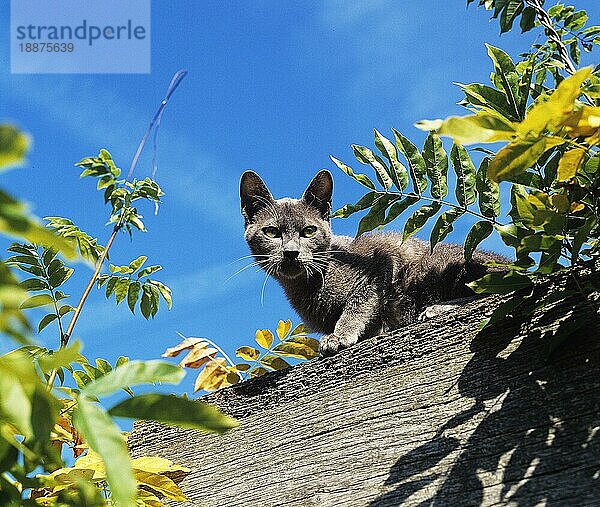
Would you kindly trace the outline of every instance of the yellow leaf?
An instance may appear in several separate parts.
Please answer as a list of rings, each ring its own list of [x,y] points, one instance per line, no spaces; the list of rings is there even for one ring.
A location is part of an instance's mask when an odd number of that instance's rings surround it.
[[[262,365],[271,370],[280,370],[289,367],[289,363],[280,357],[273,355],[266,355],[259,361]]]
[[[560,159],[558,167],[558,175],[557,177],[558,181],[564,181],[569,180],[575,176],[585,156],[586,151],[580,148],[576,148],[566,152]]]
[[[318,341],[313,338],[302,336],[297,336],[278,345],[273,350],[279,355],[287,357],[292,357],[306,360],[314,358],[318,356]]]
[[[291,335],[291,336],[304,335],[309,333],[310,331],[305,325],[301,323],[292,330]]]
[[[164,503],[161,502],[157,496],[150,492],[146,490],[140,489],[138,492],[138,503],[146,507],[166,507]]]
[[[510,143],[499,151],[491,161],[488,168],[488,175],[492,181],[497,182],[509,179],[519,174],[524,172],[534,164],[544,152],[553,147],[565,143],[564,139],[555,137],[543,137],[534,139],[516,140]]]
[[[538,135],[545,130],[555,131],[566,121],[572,113],[575,105],[575,100],[582,94],[581,87],[584,81],[590,77],[592,72],[591,66],[581,69],[571,76],[565,79],[560,83],[555,91],[548,98],[540,97],[534,104],[528,112],[525,119],[517,127],[518,133]]]
[[[211,391],[227,385],[227,376],[229,372],[224,358],[218,358],[209,362],[198,376],[195,383],[194,392],[201,390]]]
[[[270,348],[273,342],[274,337],[271,331],[267,329],[263,330],[257,330],[255,338],[257,343],[262,347],[266,349]]]
[[[254,378],[262,376],[269,372],[263,367],[257,367],[253,369],[252,369],[250,373],[251,378]]]
[[[444,120],[423,120],[414,125],[421,130],[430,131],[435,130],[438,135],[445,135],[451,137],[458,143],[463,145],[465,144],[493,142],[505,140],[512,140],[516,134],[514,124],[508,120],[497,115],[486,112],[480,112],[475,115],[464,116],[462,117],[453,116],[449,117]]]
[[[570,211],[573,213],[575,213],[584,209],[585,209],[585,205],[581,203],[577,202],[575,202],[571,204]]]
[[[171,461],[165,458],[146,456],[134,458],[131,462],[133,469],[154,473],[159,473],[179,471],[184,472],[190,472],[189,469],[175,464]]]
[[[600,130],[600,107],[592,107],[584,105],[570,116],[564,125],[565,129],[569,136],[576,138],[581,137],[586,138],[586,141],[591,144],[595,144],[594,142],[590,142],[589,138],[597,137]]]
[[[134,474],[138,483],[150,488],[152,490],[173,500],[180,501],[184,501],[188,500],[179,487],[175,482],[166,476],[155,473],[134,469]]]
[[[210,359],[215,357],[218,351],[214,348],[210,347],[205,343],[199,344],[193,347],[187,355],[180,361],[179,365],[183,367],[194,368],[198,368],[209,361]]]
[[[243,359],[250,361],[256,360],[260,356],[260,352],[256,348],[248,346],[242,346],[236,350],[236,356],[240,357]]]
[[[277,327],[277,334],[280,339],[283,340],[287,335],[290,332],[292,325],[291,321],[289,320],[284,321],[280,320]]]
[[[198,344],[203,343],[203,340],[199,338],[185,338],[184,340],[174,347],[168,348],[166,350],[162,355],[162,357],[175,357],[180,353],[185,350],[191,349],[193,347]]]

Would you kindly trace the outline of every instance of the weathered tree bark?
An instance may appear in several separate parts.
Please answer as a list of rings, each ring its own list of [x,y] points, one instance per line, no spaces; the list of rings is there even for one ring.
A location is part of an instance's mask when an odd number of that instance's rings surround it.
[[[571,289],[568,297],[551,303],[533,318],[516,315],[477,335],[477,324],[502,300],[496,296],[475,301],[446,316],[365,341],[331,358],[319,359],[217,392],[204,398],[240,420],[240,426],[222,437],[138,422],[129,440],[133,455],[161,455],[193,470],[180,484],[194,505],[211,507],[326,506],[333,507],[419,505],[600,505],[600,326],[597,302],[585,296],[585,286],[600,284],[600,262],[551,277],[535,290],[537,295],[553,293],[560,287]],[[551,336],[563,320],[568,326],[575,316],[584,316],[586,325],[550,354]]]

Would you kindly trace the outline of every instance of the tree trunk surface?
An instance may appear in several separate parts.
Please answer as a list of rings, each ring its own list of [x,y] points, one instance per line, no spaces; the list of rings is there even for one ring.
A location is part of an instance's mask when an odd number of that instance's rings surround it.
[[[330,358],[318,359],[230,387],[202,398],[240,420],[241,426],[223,435],[210,435],[148,423],[136,423],[129,441],[133,455],[163,456],[192,470],[179,484],[193,505],[211,507],[331,506],[338,507],[420,505],[477,506],[507,505],[524,506],[600,505],[600,326],[597,301],[585,295],[581,287],[600,284],[600,261],[552,276],[536,288],[533,299],[555,293],[560,286],[571,292],[528,317],[517,312],[478,335],[478,324],[503,300],[499,296],[480,299],[428,322],[416,323],[387,335],[367,340]],[[562,323],[563,329],[583,315],[585,324],[561,344],[558,336],[552,336]]]

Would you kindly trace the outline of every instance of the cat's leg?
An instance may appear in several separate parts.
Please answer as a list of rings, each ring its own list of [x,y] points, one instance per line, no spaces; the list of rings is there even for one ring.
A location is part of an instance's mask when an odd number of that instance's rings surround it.
[[[342,349],[347,348],[356,343],[366,330],[368,325],[377,319],[380,309],[380,302],[377,293],[371,289],[357,291],[353,294],[346,303],[343,311],[334,328],[334,333],[322,336],[320,340],[319,350],[321,355],[326,356],[333,355]]]
[[[418,316],[418,321],[423,322],[441,315],[447,314],[455,309],[480,298],[482,296],[472,296],[468,297],[451,300],[432,305],[425,308]]]

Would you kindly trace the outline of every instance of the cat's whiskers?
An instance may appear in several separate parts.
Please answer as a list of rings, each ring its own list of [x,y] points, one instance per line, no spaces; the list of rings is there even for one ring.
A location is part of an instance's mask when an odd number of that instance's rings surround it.
[[[264,268],[263,264],[269,262],[269,259],[265,259],[263,260],[258,260],[251,263],[243,267],[227,278],[226,281],[227,282],[232,278],[237,275],[246,270],[252,267],[259,266],[260,268]]]
[[[261,305],[264,305],[264,293],[266,285],[270,275],[272,274],[272,270],[277,268],[278,264],[277,262],[270,261],[272,262],[265,268],[266,274],[265,279],[262,286],[261,293]]]

